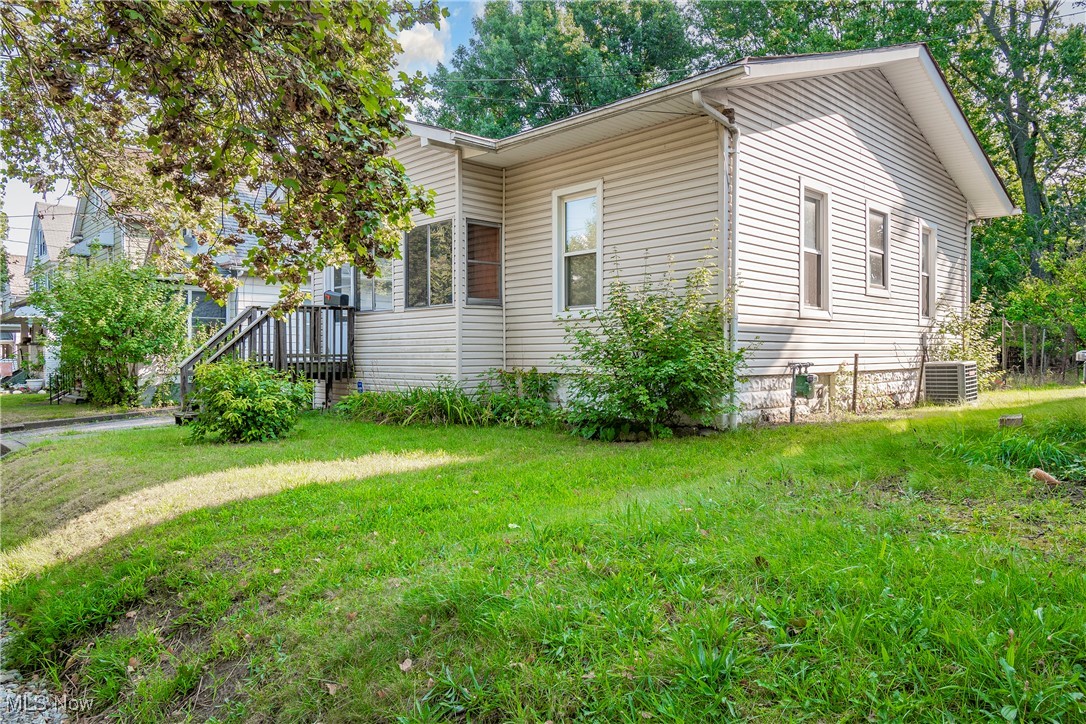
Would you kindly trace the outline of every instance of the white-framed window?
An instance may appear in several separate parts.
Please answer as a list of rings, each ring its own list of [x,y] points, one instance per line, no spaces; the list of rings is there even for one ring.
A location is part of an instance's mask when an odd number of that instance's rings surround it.
[[[935,226],[921,222],[919,232],[919,313],[921,320],[930,320],[935,316],[937,297],[937,260],[938,248],[937,231]]]
[[[355,271],[352,265],[348,264],[339,266],[326,268],[325,273],[324,288],[326,293],[329,292],[336,294],[345,294],[348,298],[347,306],[353,306],[355,301],[354,288],[354,283]]]
[[[554,245],[554,288],[555,314],[560,315],[569,311],[599,307],[602,302],[602,207],[603,184],[601,180],[577,186],[556,190],[553,195]]]
[[[832,209],[830,190],[800,179],[800,245],[800,317],[829,318],[832,308],[831,269],[831,217]]]
[[[891,237],[890,228],[892,216],[888,209],[870,203],[866,205],[867,222],[867,275],[866,284],[868,294],[889,295],[891,284],[891,266],[890,262],[891,246]]]
[[[451,221],[441,221],[417,227],[406,234],[404,247],[405,281],[405,305],[409,308],[423,308],[435,306],[449,305],[453,303],[453,227]]]
[[[355,271],[356,281],[355,292],[356,308],[361,311],[389,311],[393,309],[393,261],[389,259],[376,259],[377,274],[371,278]]]
[[[466,259],[467,303],[472,304],[501,305],[502,269],[501,267],[502,229],[500,224],[480,221],[468,220],[466,224]]]
[[[185,289],[186,303],[193,306],[189,319],[189,338],[197,331],[204,328],[214,330],[223,327],[227,320],[227,310],[225,306],[220,304],[208,296],[207,292],[201,289]]]

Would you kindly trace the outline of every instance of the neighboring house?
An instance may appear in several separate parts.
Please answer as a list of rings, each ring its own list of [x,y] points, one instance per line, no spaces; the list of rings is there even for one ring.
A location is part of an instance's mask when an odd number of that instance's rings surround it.
[[[26,259],[24,255],[7,254],[7,279],[0,287],[0,312],[5,318],[0,319],[0,378],[8,376],[21,368],[20,351],[20,344],[22,337],[22,324],[14,319],[10,320],[5,317],[14,317],[10,312],[24,304],[29,290],[29,280],[23,275]],[[11,243],[4,239],[0,244],[5,251]]]
[[[24,264],[24,276],[29,279],[31,289],[40,284],[48,284],[48,271],[56,266],[68,246],[72,226],[76,211],[75,207],[42,201],[37,201],[34,206],[27,252]]]
[[[108,203],[108,192],[96,192],[80,198],[70,233],[72,245],[68,251],[72,256],[93,259],[110,259],[126,256],[137,264],[149,263],[154,251],[147,236],[137,232],[127,231],[110,216],[106,207]],[[266,284],[263,280],[244,273],[242,261],[257,240],[251,235],[244,235],[245,241],[230,253],[219,256],[216,261],[223,274],[238,278],[239,285],[223,306],[209,299],[205,291],[195,286],[185,286],[186,302],[195,305],[188,324],[190,336],[201,327],[219,327],[230,321],[240,312],[252,306],[270,306],[278,300],[279,286]],[[238,224],[231,216],[223,214],[220,233],[235,233]],[[187,251],[194,254],[200,251],[193,236],[186,234]],[[258,200],[256,194],[245,190],[238,190],[252,204]]]
[[[68,246],[69,234],[75,215],[75,207],[52,202],[38,201],[34,206],[27,250],[22,272],[24,281],[30,290],[49,284],[49,274],[61,259]],[[56,369],[58,362],[54,349],[43,344],[46,333],[33,307],[24,304],[4,314],[4,322],[20,324],[19,357],[22,363],[36,368],[40,361],[43,365],[42,371],[46,379]],[[13,276],[17,271],[12,269]]]
[[[417,228],[406,236],[403,255],[380,280],[355,279],[350,268],[316,275],[315,297],[330,284],[349,292],[356,307],[354,373],[368,389],[431,384],[442,374],[468,384],[492,367],[533,367],[554,371],[556,355],[568,351],[563,331],[569,317],[600,307],[611,279],[637,280],[646,272],[661,275],[671,263],[680,277],[707,256],[733,274],[738,345],[748,349],[749,366],[738,396],[745,417],[780,417],[790,404],[788,362],[810,362],[823,405],[835,371],[858,355],[867,381],[904,404],[914,399],[922,339],[943,313],[964,311],[969,301],[970,231],[972,221],[1018,213],[925,45],[775,58],[750,58],[498,141],[416,123],[394,152],[415,182],[437,191],[435,216],[416,216]],[[728,152],[738,129],[737,177]],[[353,387],[353,379],[335,389],[337,394]]]

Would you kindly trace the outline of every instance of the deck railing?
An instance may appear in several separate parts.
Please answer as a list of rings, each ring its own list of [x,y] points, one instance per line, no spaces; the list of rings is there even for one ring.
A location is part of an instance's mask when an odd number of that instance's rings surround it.
[[[188,398],[191,393],[193,372],[198,364],[215,362],[225,358],[245,359],[269,366],[280,371],[290,371],[300,377],[323,382],[329,387],[334,380],[350,377],[354,334],[354,309],[349,307],[325,306],[303,306],[280,319],[273,316],[267,308],[250,307],[221,330],[199,349],[182,362],[180,369],[180,400],[183,411],[188,409]]]

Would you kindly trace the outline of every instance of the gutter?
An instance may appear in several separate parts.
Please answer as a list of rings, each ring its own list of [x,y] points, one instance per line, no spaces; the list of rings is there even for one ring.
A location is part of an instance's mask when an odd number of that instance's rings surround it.
[[[733,356],[738,352],[738,328],[739,320],[736,289],[737,265],[737,233],[739,158],[741,130],[734,122],[706,101],[699,89],[691,92],[692,102],[703,110],[706,114],[722,126],[728,138],[724,146],[724,156],[721,177],[723,184],[720,200],[720,216],[724,242],[721,246],[721,266],[724,271],[721,280],[721,298],[727,302],[726,307],[731,307],[727,331],[730,349]],[[737,387],[734,380],[729,399],[730,411],[728,417],[729,428],[733,430],[738,428]]]

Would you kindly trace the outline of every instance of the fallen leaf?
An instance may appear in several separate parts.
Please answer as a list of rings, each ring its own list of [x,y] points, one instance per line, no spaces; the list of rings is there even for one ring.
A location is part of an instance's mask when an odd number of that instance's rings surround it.
[[[376,692],[376,693],[379,699],[382,699],[386,698],[387,694],[386,690],[381,689]]]
[[[133,610],[132,611],[128,611],[125,615],[126,618],[133,619],[137,616],[137,611]]]
[[[340,686],[339,684],[330,682],[323,682],[323,685],[329,695],[335,696]]]
[[[768,562],[765,558],[759,555],[754,558],[754,564],[756,568],[763,570],[768,568]]]
[[[412,659],[408,658],[399,664],[400,670],[405,673],[412,669],[413,664]]]
[[[700,529],[699,527],[698,532],[702,537],[706,537],[709,535],[709,531],[705,529]]]
[[[435,686],[435,682],[432,678],[428,678],[426,685],[427,689],[431,689]]]
[[[639,713],[643,719],[649,719],[653,718],[653,714],[647,711],[643,711]]]
[[[808,623],[807,619],[803,617],[795,617],[797,618],[790,619],[788,623],[787,630],[790,635],[797,635],[807,627]]]
[[[596,677],[595,673],[590,671],[586,674],[584,674],[581,678],[584,680],[594,680]]]
[[[279,568],[275,568],[272,572],[273,575],[277,575],[281,573],[282,571],[283,570]]]
[[[356,620],[358,616],[357,612],[352,611],[347,613],[347,619],[352,622]]]

